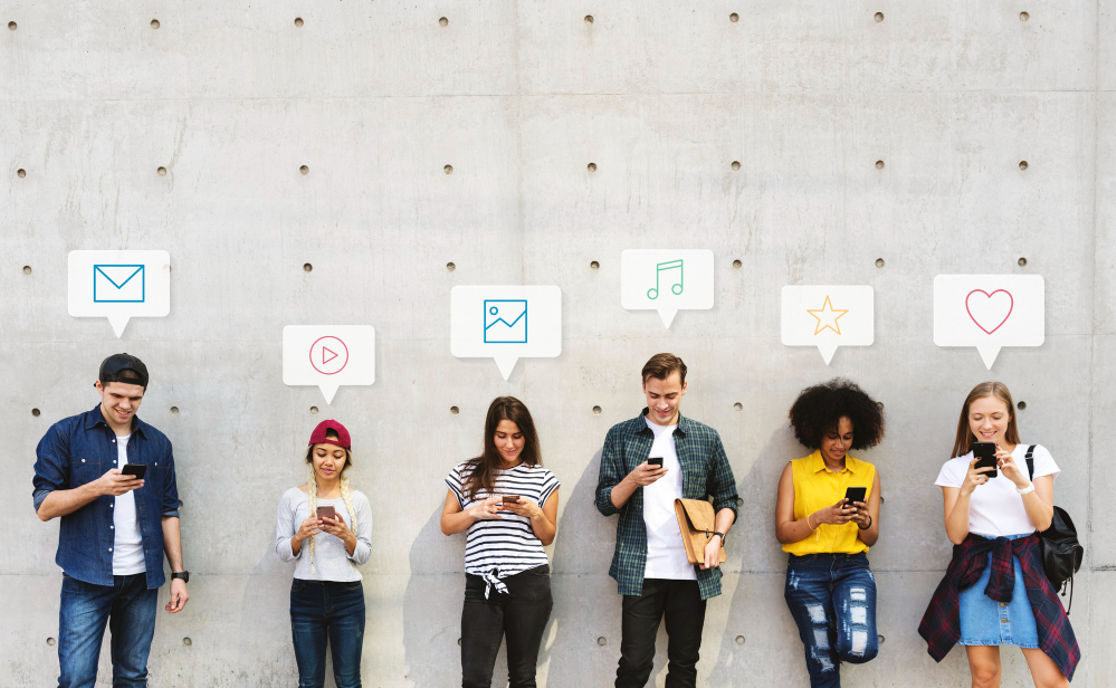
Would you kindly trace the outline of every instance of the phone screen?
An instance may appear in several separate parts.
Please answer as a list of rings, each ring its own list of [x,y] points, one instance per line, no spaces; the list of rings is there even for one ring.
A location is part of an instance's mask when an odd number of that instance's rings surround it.
[[[663,457],[650,457],[647,459],[647,463],[652,466],[663,467]]]
[[[140,479],[144,478],[147,467],[145,464],[125,464],[121,470],[123,475],[129,476],[133,476]]]
[[[864,502],[866,497],[867,487],[848,487],[846,491],[845,498],[851,507],[853,502]]]

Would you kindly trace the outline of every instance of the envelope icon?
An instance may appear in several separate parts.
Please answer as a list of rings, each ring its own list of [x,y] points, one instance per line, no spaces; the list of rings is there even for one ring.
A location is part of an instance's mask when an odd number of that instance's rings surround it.
[[[143,303],[145,299],[145,264],[93,264],[93,302],[98,303]]]
[[[527,321],[528,303],[526,299],[485,299],[484,304],[484,343],[528,343]]]

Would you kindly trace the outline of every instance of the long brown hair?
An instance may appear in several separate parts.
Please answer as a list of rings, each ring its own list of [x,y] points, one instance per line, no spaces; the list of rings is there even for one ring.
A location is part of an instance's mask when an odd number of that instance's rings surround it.
[[[1009,417],[1008,425],[1005,432],[1005,440],[1017,445],[1020,441],[1012,397],[1006,385],[998,381],[986,381],[975,386],[967,396],[961,410],[952,454],[955,458],[969,453],[974,438],[969,423],[969,413],[971,404],[978,399],[988,397],[993,397],[1005,403]]]
[[[466,497],[474,497],[482,490],[491,495],[495,487],[495,472],[503,467],[503,460],[496,446],[494,437],[497,427],[502,420],[508,420],[515,423],[524,437],[524,447],[520,455],[521,462],[530,466],[542,465],[538,439],[534,424],[529,411],[523,402],[512,396],[505,396],[494,399],[489,407],[485,423],[483,453],[470,461],[472,469],[463,486]]]

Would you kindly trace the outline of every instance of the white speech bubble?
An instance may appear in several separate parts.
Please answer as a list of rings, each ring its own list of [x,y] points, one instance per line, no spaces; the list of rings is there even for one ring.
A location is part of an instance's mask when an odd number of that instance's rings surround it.
[[[166,317],[170,309],[170,254],[164,250],[75,250],[68,253],[68,313],[75,317],[104,317],[108,319],[116,336],[120,339],[131,317]]]
[[[987,369],[991,368],[1003,346],[1033,347],[1042,346],[1045,336],[1045,284],[1042,275],[937,275],[934,281],[934,343],[940,347],[973,346],[977,348]]]
[[[626,249],[621,254],[621,306],[628,310],[656,310],[668,330],[679,309],[704,310],[712,308],[714,303],[713,252],[706,249]]]
[[[364,386],[372,385],[375,380],[375,332],[373,327],[368,325],[291,325],[283,328],[283,382],[291,386],[318,386],[328,404],[332,404],[333,398],[341,385]]]
[[[866,285],[787,285],[782,288],[781,342],[787,346],[815,346],[828,366],[839,346],[871,346],[874,341],[874,289]]]
[[[519,358],[537,357],[550,358],[559,356],[561,352],[561,292],[559,287],[551,285],[500,285],[496,286],[462,285],[451,289],[451,353],[457,358],[493,358],[505,380],[509,378]]]

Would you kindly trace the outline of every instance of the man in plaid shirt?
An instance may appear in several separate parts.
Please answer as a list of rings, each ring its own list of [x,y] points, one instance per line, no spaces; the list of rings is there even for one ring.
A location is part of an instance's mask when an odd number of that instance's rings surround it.
[[[721,544],[735,519],[737,495],[732,471],[718,433],[708,426],[679,415],[679,405],[686,392],[686,366],[681,359],[667,352],[654,355],[643,368],[642,378],[647,407],[637,417],[611,427],[603,446],[595,506],[606,516],[619,513],[615,551],[609,574],[618,581],[619,593],[623,595],[621,652],[615,684],[616,688],[640,688],[646,684],[652,670],[656,635],[660,621],[665,617],[669,639],[667,688],[693,688],[696,684],[696,672],[707,599],[721,594],[721,573],[718,567]],[[705,548],[702,565],[689,565],[672,504],[677,497],[712,500],[715,511],[715,534]]]

